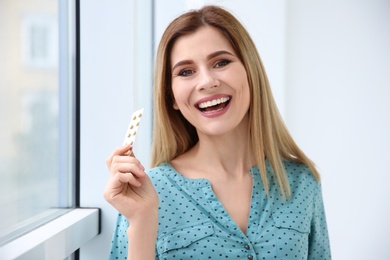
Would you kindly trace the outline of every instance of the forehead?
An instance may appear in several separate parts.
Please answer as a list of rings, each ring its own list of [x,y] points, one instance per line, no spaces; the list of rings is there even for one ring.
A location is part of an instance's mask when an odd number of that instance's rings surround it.
[[[194,32],[189,34],[184,35],[177,38],[175,42],[171,51],[171,58],[172,62],[178,59],[183,59],[189,58],[193,56],[199,57],[199,55],[207,55],[213,52],[222,50],[226,50],[232,53],[235,53],[232,46],[227,38],[222,32],[215,28],[211,26],[203,26]]]

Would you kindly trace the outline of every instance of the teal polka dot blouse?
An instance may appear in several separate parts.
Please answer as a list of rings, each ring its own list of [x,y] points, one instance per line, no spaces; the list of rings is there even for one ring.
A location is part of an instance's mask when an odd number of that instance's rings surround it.
[[[209,181],[204,179],[189,179],[184,177],[179,173],[168,163],[164,163],[155,168],[151,169],[148,173],[158,193],[160,199],[158,236],[156,243],[156,259],[262,259],[266,260],[275,259],[307,259],[326,260],[331,258],[327,228],[320,185],[313,177],[309,169],[305,165],[292,162],[285,162],[292,193],[292,198],[286,201],[281,197],[276,181],[270,173],[271,168],[267,161],[267,170],[269,175],[270,192],[268,198],[263,186],[258,167],[251,168],[253,182],[252,199],[247,231],[245,235],[227,213],[221,203],[215,195]],[[117,220],[112,242],[109,259],[126,259],[128,244],[126,232],[129,222],[119,213]]]

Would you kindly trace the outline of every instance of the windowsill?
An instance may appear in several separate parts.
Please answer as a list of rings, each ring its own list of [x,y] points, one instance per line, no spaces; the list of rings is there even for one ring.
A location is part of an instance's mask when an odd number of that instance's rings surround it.
[[[85,209],[75,209],[40,227],[0,247],[0,259],[6,260],[9,259],[64,259],[92,238],[99,234],[99,230],[100,218],[99,209],[93,208],[89,208]]]
[[[48,223],[61,216],[66,214],[73,210],[73,208],[52,208],[45,210],[40,213],[32,215],[33,216],[21,221],[19,220],[15,223],[9,223],[8,228],[4,228],[4,224],[1,222],[3,228],[0,231],[0,248],[10,242],[34,230],[43,225]]]

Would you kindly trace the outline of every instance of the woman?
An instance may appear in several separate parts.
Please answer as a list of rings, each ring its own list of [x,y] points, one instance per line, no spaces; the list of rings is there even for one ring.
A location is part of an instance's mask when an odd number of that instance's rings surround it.
[[[318,173],[313,164],[293,141],[279,114],[272,95],[266,74],[254,44],[246,30],[229,12],[214,6],[206,6],[201,9],[188,12],[175,19],[168,27],[162,37],[157,53],[154,86],[155,99],[154,136],[152,159],[152,169],[146,174],[143,167],[136,158],[123,155],[132,147],[126,146],[117,148],[106,161],[111,174],[104,194],[106,199],[119,211],[111,252],[111,259],[207,259],[241,258],[250,259],[330,259],[329,243]]]

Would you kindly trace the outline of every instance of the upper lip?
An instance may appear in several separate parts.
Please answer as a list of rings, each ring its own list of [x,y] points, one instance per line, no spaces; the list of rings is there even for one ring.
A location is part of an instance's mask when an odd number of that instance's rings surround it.
[[[195,105],[198,108],[203,108],[211,105],[215,105],[219,103],[221,103],[221,101],[226,101],[226,99],[229,100],[231,99],[231,96],[226,94],[217,94],[215,95],[203,98],[197,101]],[[211,103],[208,103],[209,102]]]

